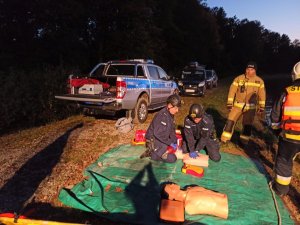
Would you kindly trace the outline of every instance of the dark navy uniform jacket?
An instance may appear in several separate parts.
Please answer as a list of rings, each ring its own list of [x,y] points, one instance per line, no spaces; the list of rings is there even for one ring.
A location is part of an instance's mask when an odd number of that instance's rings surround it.
[[[171,145],[173,143],[177,143],[175,124],[174,117],[168,110],[167,107],[165,107],[159,111],[155,116],[152,121],[147,131],[145,136],[147,140],[151,140],[152,137],[154,141],[154,146],[156,150],[155,152],[160,156],[166,152],[167,148],[167,146]]]
[[[202,119],[198,124],[193,121],[189,116],[186,117],[184,123],[184,135],[187,146],[190,152],[192,152],[196,150],[197,146],[201,148],[205,146],[207,141],[213,140],[211,137],[213,136],[215,131],[214,122],[212,116],[205,113]]]

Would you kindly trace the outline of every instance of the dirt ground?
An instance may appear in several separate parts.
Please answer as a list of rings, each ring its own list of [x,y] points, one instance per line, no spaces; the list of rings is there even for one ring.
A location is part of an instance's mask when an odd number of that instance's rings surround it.
[[[34,219],[52,220],[56,221],[112,225],[121,223],[114,223],[85,212],[64,206],[58,200],[58,194],[62,187],[71,187],[84,179],[83,170],[101,155],[114,146],[130,142],[134,136],[135,130],[147,128],[155,113],[150,113],[147,121],[143,124],[136,124],[133,130],[126,134],[119,134],[114,125],[117,119],[111,118],[101,118],[95,119],[90,117],[76,116],[44,126],[7,135],[0,137],[0,175],[0,212],[18,212]],[[257,159],[264,165],[271,178],[274,159],[277,148],[276,138],[272,137],[260,120],[255,122],[254,136],[247,147],[239,145],[237,137],[234,137],[232,142],[221,146],[221,151],[238,154]],[[300,199],[299,166],[297,159],[294,166],[294,174],[291,185],[291,190],[288,195],[282,198],[296,224],[300,223],[300,215],[299,211]],[[183,111],[193,102],[203,102],[213,97],[218,89],[210,90],[204,98],[194,97],[184,97],[185,105]],[[226,118],[225,108],[218,117],[214,115],[218,136],[223,128]],[[211,102],[204,105],[209,109]],[[180,118],[181,122],[185,112]]]

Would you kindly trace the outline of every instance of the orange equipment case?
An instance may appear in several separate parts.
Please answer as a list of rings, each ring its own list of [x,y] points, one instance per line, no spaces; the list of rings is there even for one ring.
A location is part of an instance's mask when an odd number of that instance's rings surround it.
[[[204,169],[201,167],[187,164],[183,164],[185,165],[182,168],[182,172],[188,174],[195,176],[200,178],[203,177],[204,173]]]

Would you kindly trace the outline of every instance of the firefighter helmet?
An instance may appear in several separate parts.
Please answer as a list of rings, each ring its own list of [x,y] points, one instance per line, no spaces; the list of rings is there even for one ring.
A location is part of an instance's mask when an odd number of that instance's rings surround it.
[[[192,105],[191,106],[189,112],[189,116],[194,119],[195,118],[202,118],[204,113],[204,109],[202,105],[200,104],[194,104]]]
[[[292,75],[292,79],[293,81],[299,79],[300,79],[300,60],[298,63],[297,62],[293,68]]]
[[[170,104],[174,107],[180,107],[181,105],[181,101],[179,95],[175,94],[173,94],[169,96],[167,100],[167,104]]]

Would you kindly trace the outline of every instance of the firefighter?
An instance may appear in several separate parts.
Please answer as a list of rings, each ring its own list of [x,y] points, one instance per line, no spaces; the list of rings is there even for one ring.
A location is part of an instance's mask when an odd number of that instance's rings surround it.
[[[271,116],[272,126],[273,129],[280,129],[278,148],[278,150],[275,162],[275,177],[273,185],[273,188],[278,195],[284,195],[288,193],[289,189],[289,185],[291,181],[293,164],[293,159],[295,158],[296,154],[300,152],[300,60],[294,67],[292,73],[292,77],[293,83],[285,89],[279,98],[274,104],[272,110]]]
[[[246,67],[245,74],[240,75],[236,77],[230,87],[227,102],[227,107],[230,112],[226,123],[221,136],[221,141],[224,143],[231,140],[235,125],[240,116],[243,115],[242,126],[243,124],[243,130],[240,136],[240,140],[244,143],[248,143],[251,135],[252,125],[256,113],[263,113],[265,106],[265,100],[266,96],[264,82],[256,73],[257,69],[257,64],[254,62],[249,62]]]
[[[152,160],[161,161],[171,163],[175,162],[177,159],[176,155],[167,150],[171,148],[175,152],[177,149],[177,141],[175,123],[174,119],[174,115],[178,112],[181,105],[181,101],[179,96],[175,94],[172,95],[167,98],[167,105],[156,114],[148,128],[145,136],[146,140],[146,151],[139,158],[149,157],[150,156]]]
[[[189,153],[190,158],[196,158],[198,155],[197,151],[203,149],[205,146],[210,159],[216,162],[220,161],[221,157],[219,150],[219,143],[216,137],[214,123],[213,119],[211,115],[205,113],[203,106],[199,104],[194,104],[190,106],[189,115],[185,118],[184,123],[184,139],[182,149],[184,153]]]

